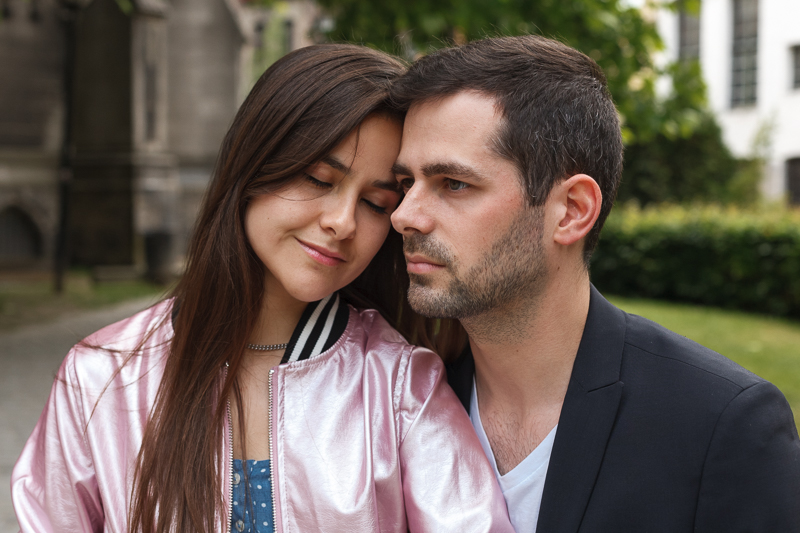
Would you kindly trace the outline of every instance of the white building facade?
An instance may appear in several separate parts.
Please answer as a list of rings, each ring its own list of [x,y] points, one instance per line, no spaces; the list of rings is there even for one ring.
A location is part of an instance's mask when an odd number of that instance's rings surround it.
[[[720,122],[726,144],[737,157],[764,156],[767,162],[761,191],[767,199],[787,198],[792,204],[800,204],[800,0],[702,0],[699,17],[667,11],[658,12],[658,28],[666,45],[665,60],[698,57],[708,90],[709,105]]]

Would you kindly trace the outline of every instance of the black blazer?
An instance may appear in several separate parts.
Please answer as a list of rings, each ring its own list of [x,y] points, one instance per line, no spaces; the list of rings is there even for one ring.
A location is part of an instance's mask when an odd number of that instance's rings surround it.
[[[611,532],[615,533],[738,532],[800,533],[800,442],[789,405],[778,388],[718,354],[641,317],[625,313],[608,302],[592,287],[588,316],[563,405],[545,483],[537,529],[537,533]],[[448,380],[468,412],[475,364],[469,349],[448,368]]]

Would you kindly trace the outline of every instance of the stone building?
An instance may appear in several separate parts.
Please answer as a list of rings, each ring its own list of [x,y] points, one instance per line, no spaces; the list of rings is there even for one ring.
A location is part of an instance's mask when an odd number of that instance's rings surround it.
[[[12,266],[41,266],[53,253],[58,207],[56,173],[63,131],[64,109],[62,101],[63,59],[61,25],[55,15],[55,6],[32,2],[2,0],[0,4],[0,126],[0,263]]]
[[[75,26],[72,96],[69,108],[65,102],[65,53],[67,38],[60,0],[0,0],[0,268],[47,268],[53,261],[59,217],[59,157],[65,137],[65,116],[71,108],[69,153],[73,171],[69,196],[68,250],[72,264],[115,267],[117,272],[141,272],[145,262],[145,249],[160,256],[161,263],[181,257],[223,136],[240,102],[264,67],[291,49],[311,44],[310,35],[319,13],[311,2],[277,2],[270,11],[229,0],[79,0]]]

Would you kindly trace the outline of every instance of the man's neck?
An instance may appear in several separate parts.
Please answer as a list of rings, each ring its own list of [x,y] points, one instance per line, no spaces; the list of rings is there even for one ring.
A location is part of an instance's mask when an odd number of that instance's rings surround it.
[[[588,312],[590,289],[588,273],[579,283],[555,280],[528,306],[511,306],[503,312],[503,316],[484,317],[462,320],[463,324],[468,333],[476,370],[476,385],[482,422],[492,445],[500,472],[504,474],[530,453],[546,436],[558,421]],[[499,323],[505,324],[501,329],[496,328]]]

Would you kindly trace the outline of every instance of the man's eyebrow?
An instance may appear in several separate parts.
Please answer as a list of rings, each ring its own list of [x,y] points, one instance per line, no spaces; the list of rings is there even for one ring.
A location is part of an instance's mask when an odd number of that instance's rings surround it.
[[[429,177],[439,175],[443,175],[455,177],[471,178],[480,181],[485,178],[473,168],[456,162],[442,162],[440,163],[433,163],[425,165],[421,169],[424,176]]]
[[[326,164],[331,167],[335,170],[345,174],[349,173],[350,169],[343,162],[330,155],[328,155],[322,158],[321,162]]]
[[[400,184],[395,180],[390,180],[386,181],[382,180],[376,180],[371,183],[371,186],[379,189],[386,190],[397,193],[401,192],[400,191]]]
[[[413,173],[410,168],[400,163],[396,163],[391,167],[391,172],[396,175],[409,176],[413,176]]]
[[[464,178],[468,177],[478,181],[484,180],[484,177],[473,168],[456,162],[445,162],[441,163],[434,163],[423,166],[421,170],[424,176],[429,177],[440,175],[445,175],[460,178]],[[396,175],[413,177],[414,173],[410,168],[400,163],[395,163],[391,170]]]

